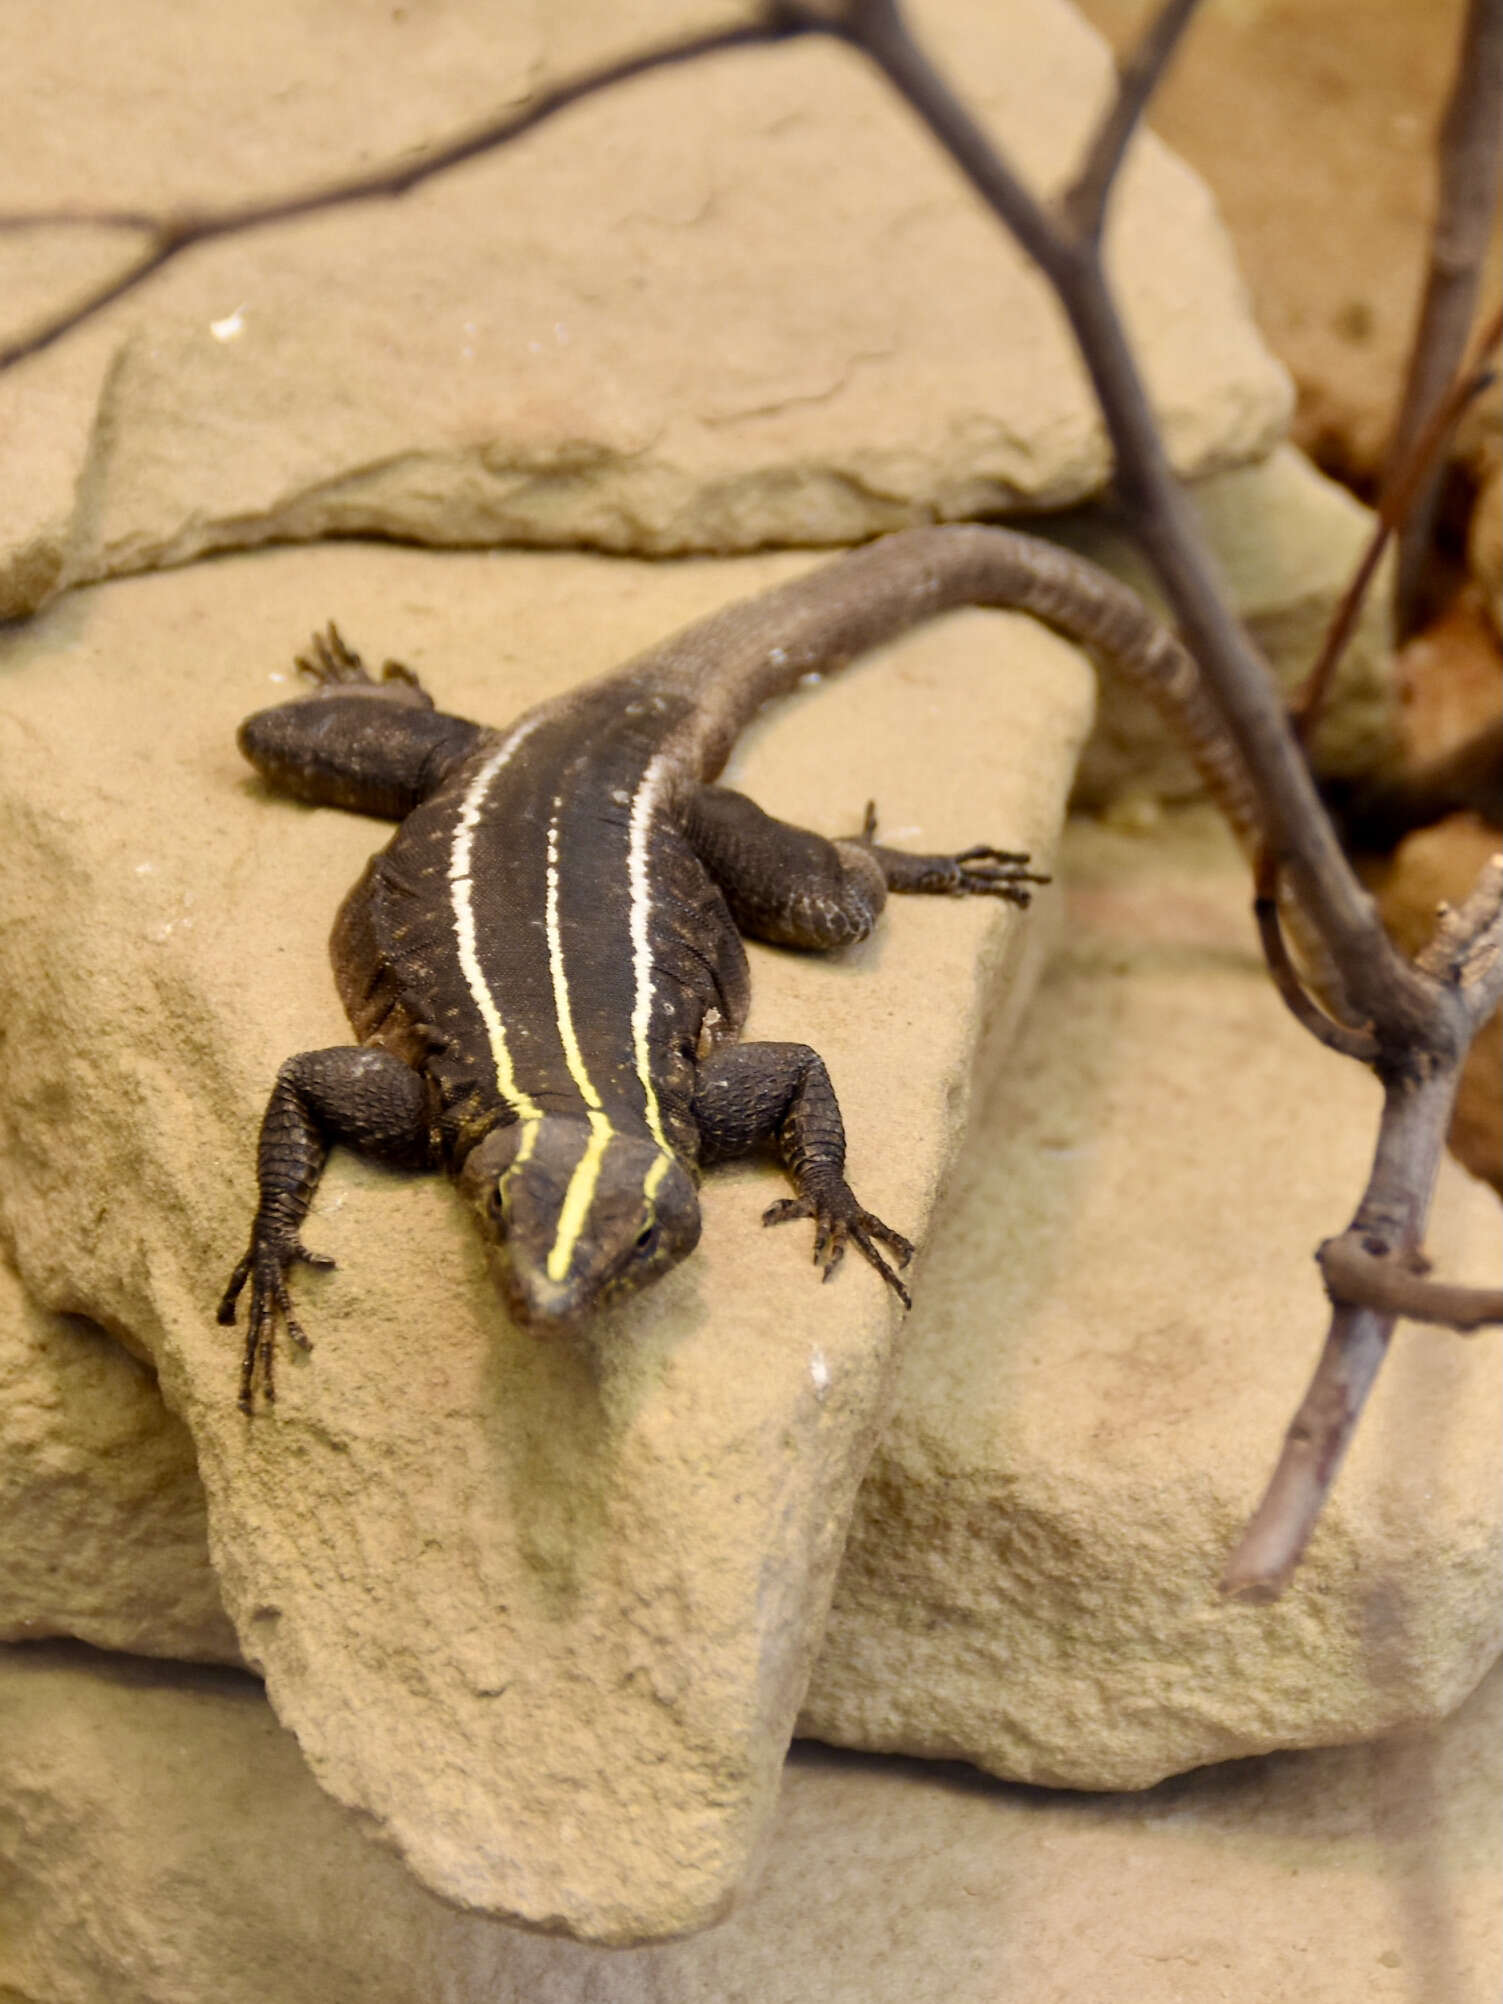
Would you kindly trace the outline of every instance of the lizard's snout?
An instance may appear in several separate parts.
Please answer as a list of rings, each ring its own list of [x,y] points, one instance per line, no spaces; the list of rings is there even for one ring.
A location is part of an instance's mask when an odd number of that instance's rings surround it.
[[[636,1291],[662,1275],[692,1250],[701,1233],[698,1199],[691,1175],[656,1139],[616,1129],[603,1117],[549,1116],[530,1133],[517,1127],[498,1131],[477,1148],[463,1172],[492,1241],[497,1282],[513,1319],[541,1334],[570,1329],[609,1301]]]

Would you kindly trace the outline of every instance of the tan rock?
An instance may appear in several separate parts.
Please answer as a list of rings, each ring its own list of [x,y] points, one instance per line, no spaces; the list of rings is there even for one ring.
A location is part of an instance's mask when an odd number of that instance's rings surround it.
[[[1250,630],[1286,693],[1299,688],[1313,666],[1332,618],[1371,536],[1375,517],[1289,446],[1257,465],[1197,482],[1192,495],[1232,606]],[[1321,772],[1344,776],[1364,774],[1392,759],[1399,727],[1385,565],[1371,589],[1331,688],[1313,750]],[[1077,777],[1076,799],[1097,808],[1129,794],[1183,799],[1201,790],[1192,769],[1149,704],[1126,686],[1104,685],[1096,725]],[[1163,599],[1141,554],[1108,511],[1090,508],[1049,520],[1045,533],[1099,562],[1162,608]]]
[[[1435,766],[1455,756],[1497,724],[1503,712],[1498,637],[1481,604],[1467,594],[1404,645],[1396,660],[1403,765],[1412,771]]]
[[[846,542],[916,520],[1068,505],[1102,488],[1108,469],[1104,431],[1046,288],[866,64],[835,43],[810,41],[661,73],[572,110],[514,147],[395,202],[330,214],[200,249],[110,313],[117,359],[93,425],[69,403],[78,502],[63,533],[58,478],[16,488],[0,553],[0,611],[24,611],[57,583],[183,561],[204,550],[365,530],[433,544],[573,544],[656,553]],[[171,0],[129,0],[110,35],[81,34],[72,10],[26,3],[10,20],[11,108],[0,141],[7,206],[182,204],[267,194],[413,151],[605,55],[754,9],[645,0],[626,15],[585,5],[479,14],[324,9],[314,28],[297,0],[270,0],[250,14],[208,9],[187,38]],[[1289,386],[1253,330],[1219,224],[1200,184],[1152,139],[1143,140],[1113,210],[1114,265],[1174,461],[1190,477],[1262,456],[1283,432]],[[1106,48],[1060,0],[929,0],[915,9],[919,29],[1030,178],[1057,186],[1091,127],[1112,74]],[[56,229],[0,241],[0,291],[9,328],[84,290],[122,249],[98,233]],[[15,394],[71,397],[67,343],[27,364]]]
[[[922,1763],[857,1760],[808,1746],[793,1749],[764,1861],[736,1914],[692,1940],[619,1951],[537,1936],[441,1906],[318,1792],[250,1679],[94,1657],[55,1646],[0,1654],[0,1990],[14,2004],[394,2004],[441,1996],[449,2004],[901,2004],[998,2004],[998,1999],[1131,1997],[1133,2004],[1191,2004],[1298,1997],[1308,2004],[1493,2004],[1499,1989],[1499,1675],[1444,1726],[1370,1746],[1226,1765],[1129,1799],[1049,1795]]]
[[[0,1571],[0,1640],[11,1642],[60,1635],[76,1637],[102,1648],[237,1663],[238,1649],[209,1564],[204,1499],[187,1430],[163,1405],[149,1370],[82,1318],[47,1314],[28,1300],[12,1268],[0,1258]]]
[[[608,1939],[670,1934],[712,1919],[742,1877],[764,1826],[888,1382],[897,1306],[869,1270],[818,1287],[796,1231],[764,1235],[760,1211],[785,1186],[772,1168],[749,1166],[711,1179],[702,1247],[674,1276],[574,1345],[543,1343],[506,1323],[457,1195],[439,1179],[402,1179],[337,1158],[319,1194],[309,1238],[341,1264],[296,1286],[316,1352],[284,1364],[278,1408],[249,1425],[234,1407],[237,1344],[213,1324],[214,1303],[248,1229],[255,1129],[274,1068],[292,1051],[348,1040],[325,956],[335,906],[384,832],[374,823],[267,798],[233,749],[238,718],[286,691],[289,650],[333,612],[354,641],[410,659],[447,704],[502,721],[531,700],[622,659],[695,615],[807,565],[800,557],[660,567],[556,555],[447,557],[349,545],[250,557],[80,592],[4,639],[0,829],[0,1224],[37,1299],[93,1319],[155,1357],[166,1398],[192,1430],[209,1504],[213,1558],[245,1652],[326,1789],[362,1812],[450,1900]],[[1048,852],[1090,707],[1090,674],[1076,654],[1026,621],[974,613],[939,625],[773,715],[746,744],[736,772],[772,810],[848,829],[874,793],[891,840],[939,847],[984,836]],[[854,1184],[877,1212],[922,1238],[927,1205],[965,1123],[972,1050],[981,1016],[1021,992],[1047,918],[914,899],[842,962],[758,952],[752,1035],[810,1037],[826,1056],[844,1103]]]
[[[1471,1689],[1500,1648],[1499,1362],[1495,1343],[1402,1327],[1299,1575],[1275,1607],[1223,1603],[1215,1585],[1234,1536],[1260,1493],[1323,1336],[1323,1299],[1310,1255],[1318,1238],[1343,1225],[1366,1177],[1379,1095],[1373,1079],[1304,1036],[1270,990],[1251,939],[1245,877],[1221,840],[1178,849],[1075,824],[1066,848],[1071,884],[1067,938],[956,1169],[903,1348],[894,1413],[865,1481],[799,1731],[844,1745],[969,1759],[1006,1778],[1100,1789],[1141,1787],[1191,1765],[1274,1747],[1360,1739],[1445,1714]],[[1441,1271],[1461,1280],[1496,1276],[1499,1208],[1492,1194],[1446,1164],[1428,1242]]]

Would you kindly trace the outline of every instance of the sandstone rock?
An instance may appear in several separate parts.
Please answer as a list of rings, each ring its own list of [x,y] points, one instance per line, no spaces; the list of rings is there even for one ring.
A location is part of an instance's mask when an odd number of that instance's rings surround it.
[[[1077,824],[1070,829],[1067,941],[957,1166],[903,1348],[894,1415],[867,1474],[799,1731],[844,1745],[967,1758],[1006,1778],[1100,1789],[1140,1787],[1193,1764],[1283,1746],[1358,1739],[1445,1714],[1470,1690],[1499,1649],[1499,1371],[1496,1344],[1402,1327],[1300,1574],[1273,1608],[1222,1603],[1215,1586],[1226,1552],[1260,1492],[1324,1334],[1323,1299],[1310,1255],[1317,1239],[1344,1223],[1366,1176],[1379,1094],[1373,1079],[1304,1036],[1269,989],[1250,936],[1245,875],[1220,843],[1182,854]],[[1484,1281],[1496,1272],[1498,1209],[1494,1196],[1446,1164],[1428,1243],[1443,1273]]]
[[[278,1408],[249,1425],[234,1407],[237,1345],[213,1324],[214,1303],[249,1225],[254,1132],[274,1068],[290,1052],[348,1039],[325,958],[331,914],[384,832],[373,823],[266,797],[233,749],[239,716],[286,691],[289,650],[334,612],[354,642],[408,658],[450,706],[498,720],[808,559],[652,567],[557,555],[444,557],[350,545],[247,557],[76,593],[4,641],[0,900],[0,1225],[37,1300],[88,1316],[155,1359],[166,1398],[191,1429],[208,1498],[213,1559],[244,1650],[326,1789],[364,1812],[425,1881],[457,1902],[611,1940],[668,1934],[712,1919],[741,1878],[767,1818],[857,1486],[884,1404],[897,1308],[875,1276],[851,1264],[830,1288],[814,1285],[807,1240],[760,1229],[778,1174],[752,1165],[711,1179],[702,1248],[665,1283],[573,1345],[543,1343],[508,1326],[454,1191],[337,1159],[322,1185],[309,1235],[340,1267],[296,1285],[316,1353],[284,1364]],[[1081,659],[1026,621],[974,613],[935,627],[773,716],[745,746],[737,774],[771,810],[846,829],[875,794],[891,840],[935,847],[985,836],[1048,852],[1091,699]],[[972,1045],[1048,918],[914,899],[843,962],[758,952],[752,1035],[812,1037],[828,1060],[845,1108],[853,1180],[871,1207],[920,1237],[936,1183],[965,1125]]]
[[[58,1635],[74,1636],[102,1648],[223,1662],[240,1660],[209,1563],[204,1499],[187,1430],[163,1406],[150,1373],[102,1332],[79,1318],[47,1314],[28,1301],[12,1268],[0,1259],[0,1522],[5,1526],[0,1558],[0,1640],[15,1641]]]
[[[1287,446],[1262,463],[1198,482],[1192,494],[1233,607],[1252,633],[1285,690],[1292,693],[1310,673],[1335,610],[1371,537],[1374,515]],[[1359,776],[1393,759],[1398,725],[1385,566],[1371,590],[1335,677],[1312,751],[1319,770],[1329,775]],[[1149,704],[1125,686],[1104,684],[1097,722],[1077,777],[1076,800],[1096,808],[1128,794],[1184,798],[1201,790],[1196,775]],[[1108,511],[1088,508],[1048,520],[1044,531],[1124,578],[1152,603],[1163,604],[1145,560]]]
[[[1109,455],[1084,377],[1046,288],[878,79],[843,47],[812,41],[662,73],[575,108],[513,148],[409,195],[202,248],[110,313],[115,362],[92,404],[64,345],[28,363],[6,397],[62,400],[78,498],[66,513],[67,472],[12,495],[0,558],[0,617],[28,610],[59,583],[182,561],[210,549],[362,531],[437,544],[574,544],[655,553],[849,541],[915,520],[1070,505],[1104,485]],[[0,137],[0,206],[180,204],[264,195],[414,151],[609,54],[752,9],[643,0],[625,15],[584,5],[478,14],[324,9],[314,26],[296,0],[272,0],[249,16],[209,9],[188,39],[169,0],[129,0],[103,34],[89,9],[28,5],[10,19],[11,114]],[[1175,464],[1191,477],[1262,456],[1286,425],[1289,387],[1254,333],[1222,234],[1203,189],[1153,138],[1143,139],[1113,209],[1114,265]],[[1110,85],[1106,48],[1060,0],[930,0],[914,9],[919,29],[1030,178],[1052,187],[1067,173]],[[0,240],[0,288],[10,329],[85,289],[125,253],[101,232],[59,228]]]
[[[1396,659],[1403,765],[1411,769],[1432,767],[1452,757],[1496,725],[1503,710],[1503,692],[1499,685],[1499,650],[1496,632],[1480,604],[1466,595],[1403,646]],[[1487,803],[1503,813],[1503,803]]]
[[[812,1747],[794,1748],[764,1862],[737,1913],[696,1939],[623,1952],[535,1936],[441,1906],[317,1791],[250,1679],[94,1656],[54,1646],[0,1652],[0,1991],[11,2004],[398,2004],[434,1996],[453,2004],[752,2004],[997,2004],[998,1998],[1131,1996],[1132,2004],[1192,2004],[1298,1996],[1308,2004],[1493,2004],[1499,1989],[1499,1676],[1444,1726],[1379,1745],[1229,1764],[1130,1799],[1051,1797],[931,1764],[854,1759]]]

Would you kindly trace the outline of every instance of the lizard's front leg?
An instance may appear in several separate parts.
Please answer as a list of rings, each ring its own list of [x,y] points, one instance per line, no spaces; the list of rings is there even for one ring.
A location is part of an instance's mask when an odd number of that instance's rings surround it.
[[[843,1257],[848,1241],[856,1247],[909,1308],[910,1294],[879,1248],[885,1245],[905,1267],[913,1255],[913,1245],[860,1205],[844,1178],[845,1136],[838,1103],[824,1063],[811,1048],[798,1044],[751,1044],[727,1047],[700,1061],[692,1110],[701,1138],[701,1160],[707,1164],[742,1156],[763,1145],[776,1145],[799,1193],[772,1205],[764,1214],[764,1225],[810,1217],[815,1223],[814,1259],[827,1281]]]
[[[329,1268],[334,1262],[305,1248],[299,1235],[331,1145],[340,1142],[386,1164],[415,1168],[435,1167],[441,1152],[427,1084],[410,1066],[383,1050],[345,1046],[296,1055],[282,1065],[262,1122],[258,1146],[259,1202],[247,1251],[235,1269],[217,1310],[220,1324],[233,1325],[239,1296],[250,1279],[251,1297],[239,1395],[241,1410],[252,1412],[258,1360],[266,1402],[275,1401],[274,1357],[276,1317],[280,1314],[292,1339],[306,1350],[312,1346],[293,1313],[286,1277],[295,1263]]]
[[[401,820],[426,798],[485,735],[477,724],[438,710],[411,671],[389,660],[376,681],[331,624],[326,634],[314,636],[307,655],[297,657],[297,668],[317,685],[314,691],[246,718],[236,734],[240,750],[270,785],[304,801]]]

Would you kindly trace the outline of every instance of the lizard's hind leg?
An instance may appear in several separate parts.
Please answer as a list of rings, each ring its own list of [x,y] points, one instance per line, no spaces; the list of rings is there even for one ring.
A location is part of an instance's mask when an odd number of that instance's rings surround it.
[[[862,833],[836,842],[771,817],[746,796],[719,786],[703,786],[691,797],[684,818],[690,843],[723,892],[738,927],[747,936],[782,945],[825,951],[867,938],[890,892],[953,895],[987,894],[1026,907],[1032,886],[1048,880],[1028,870],[1029,857],[980,844],[953,855],[916,855],[875,844],[875,808],[868,806]]]

